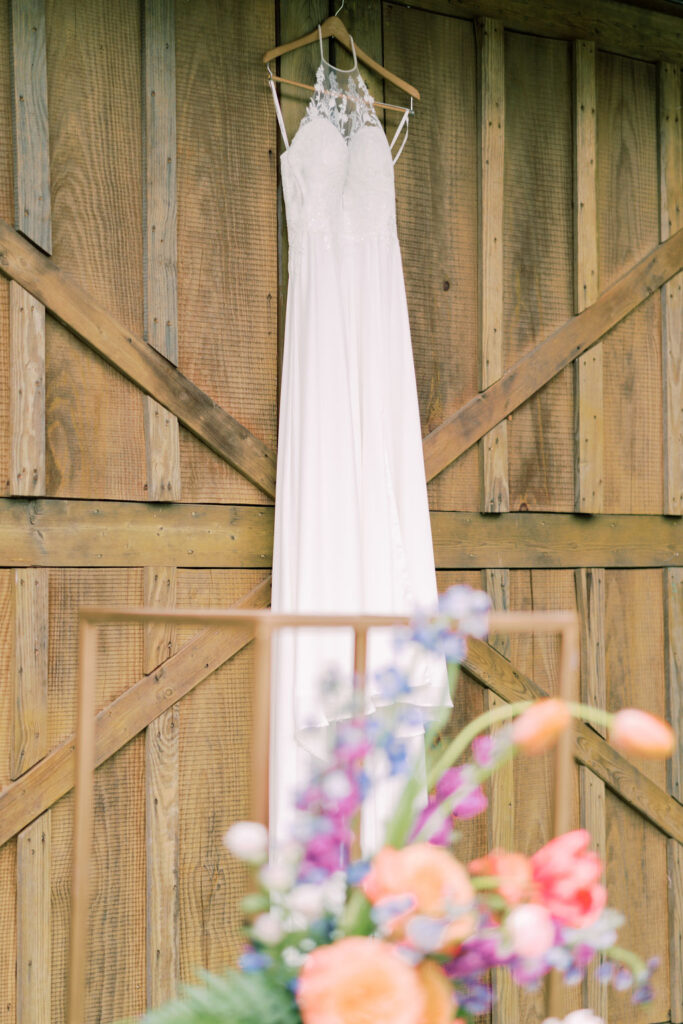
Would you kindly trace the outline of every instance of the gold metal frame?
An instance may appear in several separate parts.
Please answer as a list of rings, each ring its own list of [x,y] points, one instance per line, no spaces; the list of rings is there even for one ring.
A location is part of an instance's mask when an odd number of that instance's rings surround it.
[[[85,994],[90,866],[93,820],[94,773],[97,763],[95,701],[98,627],[114,623],[171,623],[183,625],[230,627],[247,624],[254,627],[255,647],[251,798],[253,820],[267,822],[268,796],[268,756],[270,710],[271,638],[274,631],[283,628],[352,628],[354,632],[354,670],[361,679],[366,670],[367,636],[370,629],[410,624],[410,618],[403,616],[303,615],[244,610],[197,610],[109,607],[82,607],[79,612],[79,665],[71,924],[67,1024],[83,1024],[85,1012]],[[559,633],[561,638],[559,662],[559,694],[567,699],[573,699],[579,664],[579,630],[576,612],[490,612],[489,631],[496,634]],[[572,734],[566,731],[557,747],[554,786],[554,831],[557,836],[569,827],[572,762]]]

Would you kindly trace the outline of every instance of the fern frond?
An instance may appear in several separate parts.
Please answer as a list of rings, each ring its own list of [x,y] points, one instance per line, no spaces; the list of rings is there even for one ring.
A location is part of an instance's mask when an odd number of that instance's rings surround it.
[[[140,1024],[301,1024],[301,1020],[293,995],[284,987],[276,984],[262,973],[245,973],[234,971],[220,977],[203,972],[201,985],[186,988],[181,998],[150,1012],[141,1020]]]

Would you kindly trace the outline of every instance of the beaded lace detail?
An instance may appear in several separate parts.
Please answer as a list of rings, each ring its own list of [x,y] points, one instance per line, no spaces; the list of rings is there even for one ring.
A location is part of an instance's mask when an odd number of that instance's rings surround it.
[[[330,121],[345,139],[350,139],[361,127],[372,125],[382,128],[374,108],[374,100],[357,68],[344,72],[321,63],[317,70],[314,92],[300,126],[318,117],[323,117]],[[338,74],[346,77],[346,87],[342,88],[339,82]]]

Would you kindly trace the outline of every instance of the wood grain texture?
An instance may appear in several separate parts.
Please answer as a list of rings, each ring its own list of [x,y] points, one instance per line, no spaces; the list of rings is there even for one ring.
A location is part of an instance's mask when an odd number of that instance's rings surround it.
[[[398,237],[401,246],[423,433],[430,432],[478,392],[478,219],[477,172],[478,162],[476,45],[473,25],[451,19],[436,18],[417,9],[407,10],[387,2],[383,7],[384,63],[420,89],[422,98],[410,123],[409,140],[395,168]],[[430,506],[436,509],[479,510],[478,451],[472,451],[429,486]],[[388,88],[386,100],[403,104],[405,96]],[[389,138],[400,115],[387,113]]]
[[[45,307],[14,281],[10,283],[9,382],[10,453],[9,482],[10,494],[32,496],[45,494],[46,484],[45,456],[46,452],[45,427]]]
[[[579,313],[595,302],[599,295],[596,175],[597,171],[596,60],[595,43],[577,39],[573,47],[574,83],[574,155],[575,163],[574,186],[575,312]],[[601,348],[599,344],[575,361],[574,368],[575,463],[574,506],[577,512],[598,513],[603,510],[603,452],[604,446],[602,404],[603,381]]]
[[[607,793],[607,860],[606,881],[612,905],[628,908],[629,946],[644,957],[659,956],[661,964],[658,981],[654,988],[654,1001],[644,1009],[632,1007],[627,994],[609,993],[609,1016],[618,1022],[665,1020],[669,1010],[667,877],[666,872],[666,837],[651,827],[611,793]],[[664,618],[661,571],[645,570],[625,573],[611,570],[605,573],[605,611],[607,707],[611,711],[624,706],[636,706],[662,717],[666,715]],[[658,787],[666,788],[666,763],[635,758],[629,760]],[[628,836],[628,857],[624,857],[624,836]],[[683,806],[673,803],[676,815],[683,813]]]
[[[103,4],[98,0],[45,0],[46,14],[48,94],[50,99],[50,164],[52,195],[53,256],[58,265],[101,304],[116,320],[140,338],[143,332],[142,220],[141,14],[138,4],[122,2]],[[145,498],[145,456],[141,396],[134,386],[77,341],[49,316],[46,323],[47,491],[52,495],[91,498]]]
[[[152,1008],[175,996],[179,974],[178,893],[178,851],[179,819],[178,791],[179,707],[175,704],[147,727],[145,737],[145,773],[147,877],[146,982],[147,1007]],[[148,674],[174,654],[177,649],[175,631],[171,623],[147,623],[144,629],[143,671]],[[172,567],[146,567],[144,571],[144,603],[146,607],[174,607],[176,594],[176,569]]]
[[[488,848],[510,850],[515,849],[515,786],[513,761],[509,761],[491,777],[489,784],[490,800],[487,814]],[[508,971],[499,968],[492,973],[493,986],[496,998],[491,1011],[492,1024],[505,1024],[514,1018],[519,1009],[516,989]],[[493,608],[497,611],[509,610],[509,595],[510,575],[509,570],[496,570],[488,569],[482,571],[482,585],[491,598]],[[491,635],[488,642],[500,655],[510,659],[511,639],[509,635],[503,634],[499,636]],[[489,710],[505,702],[491,690],[485,692],[485,705]]]
[[[562,326],[514,364],[497,383],[470,401],[425,438],[424,444],[427,478],[432,479],[494,426],[525,402],[574,359],[587,350],[677,273],[683,261],[683,229],[641,260],[613,285],[607,288],[594,305]]]
[[[664,500],[663,511],[669,514],[683,514],[683,354],[680,340],[683,335],[683,274],[678,274],[662,290],[662,368],[664,377],[663,400],[664,469],[663,474]],[[660,235],[663,240],[683,226],[683,149],[681,71],[679,65],[661,64],[659,68],[659,87],[658,91],[659,113],[660,219]]]
[[[171,707],[195,686],[246,645],[252,637],[247,628],[237,630],[229,640],[221,629],[200,632],[171,659],[154,673],[139,680],[98,713],[96,735],[96,758],[98,766],[127,744],[163,712]],[[50,807],[72,788],[74,776],[74,736],[68,735],[51,753],[20,779],[8,785],[0,794],[0,846]],[[270,598],[270,581],[268,580],[247,595],[243,602],[250,607],[266,607]]]
[[[666,648],[665,668],[666,672],[667,719],[672,725],[679,740],[669,764],[669,791],[679,802],[683,802],[683,570],[676,568],[669,568],[664,571],[664,605]]]
[[[179,886],[180,916],[180,976],[183,983],[193,980],[199,967],[220,971],[235,963],[243,949],[240,901],[252,883],[246,866],[227,857],[221,838],[231,822],[250,817],[250,780],[253,696],[253,644],[238,653],[234,645],[240,630],[223,633],[222,648],[229,644],[235,655],[229,662],[223,657],[217,671],[183,700],[181,706],[179,768],[180,779]],[[253,583],[256,574],[205,570],[194,572],[183,570],[178,575],[177,601],[180,607],[230,607],[241,601]],[[178,628],[178,640],[182,645],[191,634],[192,628]],[[270,589],[267,582],[263,584],[260,593],[265,597]]]
[[[505,87],[506,93],[504,247],[504,314],[505,366],[507,370],[573,314],[572,131],[571,50],[564,42],[508,33],[505,37]],[[568,368],[516,410],[508,425],[510,508],[516,510],[573,511],[573,373]]]
[[[16,779],[45,755],[49,749],[47,730],[48,696],[48,571],[43,568],[15,569],[14,578],[14,594],[15,598],[14,619],[15,629],[14,650],[13,701],[11,777]]]
[[[240,472],[253,479],[268,494],[274,494],[274,457],[265,445],[234,419],[141,339],[127,331],[83,289],[58,269],[56,265],[36,251],[7,225],[0,223],[0,269],[8,276],[18,280],[89,346],[147,393],[154,397],[223,458],[239,466]]]
[[[649,60],[663,60],[678,61],[683,50],[683,28],[680,17],[651,10],[644,10],[611,0],[555,0],[550,6],[541,0],[422,0],[422,7],[430,11],[465,18],[484,16],[500,19],[507,28],[532,34],[545,35],[565,40],[588,39],[607,50]],[[394,0],[399,5],[409,5],[413,0]]]
[[[683,1020],[683,847],[680,842],[670,839],[667,844],[667,875],[669,887],[669,953],[671,1018],[672,1024],[680,1024]]]
[[[272,563],[273,509],[254,506],[161,505],[130,502],[69,501],[42,499],[38,502],[15,499],[0,499],[0,565],[34,566],[122,566],[179,565],[239,568],[267,568]]]
[[[580,826],[588,831],[591,837],[590,846],[600,857],[605,862],[607,855],[606,820],[606,793],[604,781],[583,765],[579,765],[579,792]],[[582,1005],[589,1007],[607,1024],[608,1024],[608,998],[607,987],[596,979],[595,973],[597,966],[605,959],[599,953],[595,962],[591,966],[582,983]]]
[[[179,366],[182,372],[261,440],[269,452],[276,447],[277,273],[276,179],[277,175],[276,136],[270,91],[265,86],[265,71],[259,59],[275,39],[275,6],[273,0],[253,0],[248,4],[211,0],[176,0],[176,67],[178,172],[178,284]],[[245,482],[240,471],[225,465],[183,430],[179,438],[184,501],[271,503],[275,466],[268,455],[267,486]]]
[[[656,70],[652,65],[600,52],[597,59],[598,193],[599,272],[601,287],[607,286],[656,244],[659,237],[657,142]],[[660,300],[655,293],[606,337],[603,344],[604,404],[604,511],[647,513],[662,510],[662,386]]]
[[[175,0],[148,0],[144,3],[143,42],[144,171],[143,260],[145,303],[145,339],[176,366],[178,361],[177,284],[176,91]],[[152,500],[179,500],[181,491],[180,470],[179,431],[177,419],[146,395],[143,402],[146,451],[148,496]]]
[[[17,835],[17,1024],[52,1024],[51,1007],[51,811],[48,811]]]
[[[0,62],[0,218],[11,223],[14,216],[14,190],[12,120],[13,101],[11,83],[11,63],[10,4],[0,4],[0,52],[6,55],[6,59]],[[0,382],[4,383],[0,388],[0,495],[10,494],[10,442],[11,434],[9,420],[10,390],[9,383],[9,306],[9,282],[2,277],[0,284]]]
[[[0,503],[0,565],[11,567],[45,566],[98,567],[164,565],[268,569],[272,564],[273,510],[257,506],[160,505],[143,503],[2,499]],[[431,512],[431,526],[437,567],[470,569],[609,567],[619,568],[683,566],[683,522],[664,516],[599,516],[588,518],[562,514],[512,513],[496,518],[476,513]]]
[[[16,840],[13,839],[0,849],[0,925],[3,937],[3,955],[0,959],[0,990],[2,994],[0,1001],[0,1023],[5,1024],[16,1024],[16,945],[17,923],[16,872],[17,863],[16,848]]]
[[[15,227],[47,253],[51,253],[52,247],[46,54],[45,0],[11,0],[13,113],[15,188]]]
[[[605,569],[589,568],[575,570],[576,603],[580,621],[581,666],[581,701],[604,709],[607,701],[605,654]],[[605,726],[596,725],[592,727],[604,737],[606,733]]]
[[[483,391],[501,377],[504,367],[503,345],[504,281],[503,246],[505,102],[504,37],[502,24],[492,19],[481,19],[477,24],[479,59],[480,174],[479,247],[480,275],[479,291],[480,313],[480,386]],[[480,447],[481,488],[481,510],[485,512],[508,512],[509,506],[507,423],[503,420],[481,440]]]

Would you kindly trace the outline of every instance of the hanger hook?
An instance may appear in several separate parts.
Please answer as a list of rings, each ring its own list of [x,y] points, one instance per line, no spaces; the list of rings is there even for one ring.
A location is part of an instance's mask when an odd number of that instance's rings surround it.
[[[335,17],[338,16],[344,7],[345,3],[345,0],[342,0],[342,1],[338,9],[335,13]]]
[[[272,80],[273,76],[273,74],[272,70],[270,66],[270,62],[267,62],[266,66],[268,75],[270,80]]]

